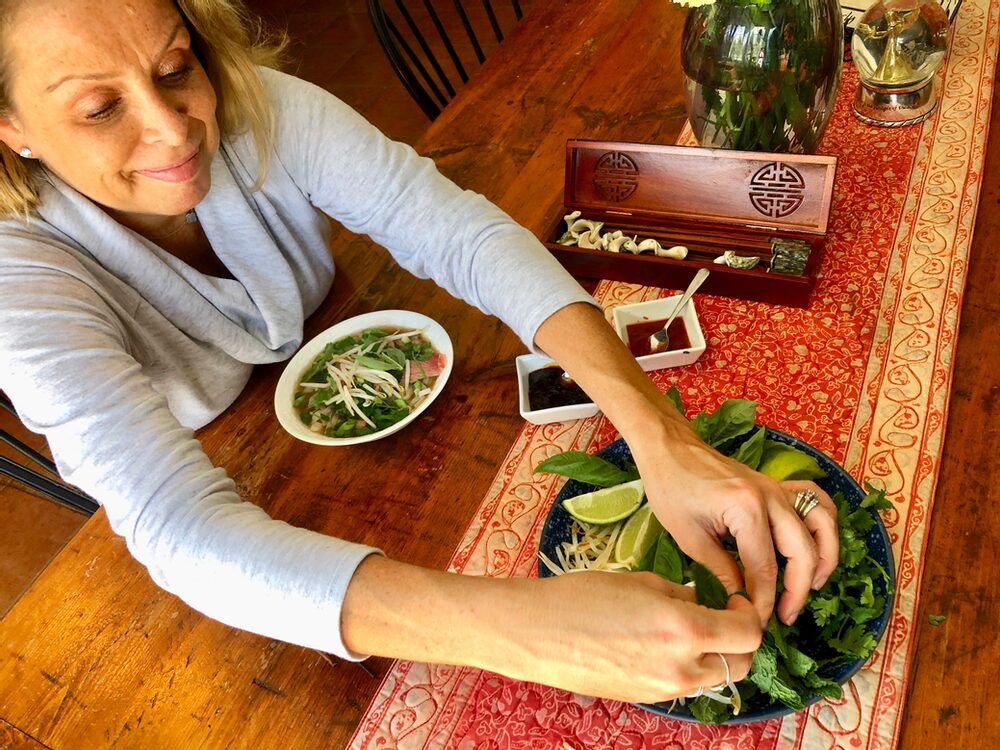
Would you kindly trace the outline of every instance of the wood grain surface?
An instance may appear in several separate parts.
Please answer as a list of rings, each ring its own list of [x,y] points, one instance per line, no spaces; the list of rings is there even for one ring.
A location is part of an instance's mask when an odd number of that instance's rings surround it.
[[[372,658],[366,668],[234,629],[203,617],[155,586],[99,512],[86,524],[0,623],[0,747],[97,748],[335,748],[345,746],[390,662]],[[307,339],[342,318],[379,308],[400,307],[422,312],[441,322],[452,335],[457,358],[451,382],[418,423],[386,439],[346,450],[306,445],[287,436],[275,421],[271,400],[281,365],[259,367],[238,403],[198,435],[210,456],[232,474],[244,496],[290,523],[382,547],[392,557],[443,569],[522,423],[517,413],[513,359],[525,349],[503,325],[405,272],[368,240],[335,228],[332,246],[339,271],[332,294],[307,325]],[[668,2],[597,0],[582,13],[578,3],[556,0],[538,4],[415,146],[459,184],[485,194],[538,234],[562,206],[565,141],[572,137],[673,143],[684,121],[675,50],[684,14]],[[997,262],[990,236],[1000,222],[1000,131],[993,129],[965,306],[944,462],[927,555],[914,668],[904,718],[904,748],[1000,747],[1000,726],[990,715],[988,694],[1000,653],[997,643],[997,526],[991,521],[997,435]],[[927,624],[927,613],[947,615],[937,628]]]

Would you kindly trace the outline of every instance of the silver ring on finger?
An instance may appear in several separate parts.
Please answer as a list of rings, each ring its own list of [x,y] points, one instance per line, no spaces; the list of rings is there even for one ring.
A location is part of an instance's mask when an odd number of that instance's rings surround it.
[[[698,698],[706,692],[719,692],[731,683],[731,674],[730,667],[726,658],[722,653],[717,653],[722,661],[725,668],[725,681],[719,685],[706,687],[704,686],[699,687],[696,692],[690,694],[684,697],[690,699]]]
[[[803,522],[808,514],[819,505],[819,500],[815,491],[808,489],[797,492],[792,508]]]
[[[725,680],[717,686],[713,686],[707,689],[713,692],[719,692],[731,683],[731,673],[729,664],[724,654],[718,652],[718,655],[722,661],[725,668]]]

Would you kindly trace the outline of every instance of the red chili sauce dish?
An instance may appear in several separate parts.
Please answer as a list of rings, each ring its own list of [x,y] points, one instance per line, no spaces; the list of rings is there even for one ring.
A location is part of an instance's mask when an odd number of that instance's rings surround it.
[[[592,402],[592,400],[575,381],[563,378],[564,370],[556,365],[550,365],[528,373],[528,397],[529,409],[533,411]]]
[[[683,317],[678,316],[671,324],[667,332],[668,336],[668,344],[666,349],[650,349],[650,337],[656,332],[662,329],[668,318],[637,321],[626,326],[629,349],[634,356],[638,357],[645,356],[663,351],[676,351],[690,348],[691,344],[686,325]]]

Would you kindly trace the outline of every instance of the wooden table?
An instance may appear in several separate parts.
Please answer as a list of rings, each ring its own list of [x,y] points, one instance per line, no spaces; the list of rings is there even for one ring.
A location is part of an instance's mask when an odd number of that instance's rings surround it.
[[[316,652],[244,633],[206,619],[156,587],[98,512],[0,623],[0,747],[287,748],[342,747],[369,703],[390,661],[373,658],[367,667],[327,660]],[[239,402],[198,435],[210,457],[229,470],[245,496],[290,523],[380,546],[392,557],[443,569],[522,423],[517,413],[513,360],[524,348],[503,325],[407,274],[370,242],[336,229],[332,247],[340,269],[332,295],[307,325],[307,337],[348,316],[387,306],[419,310],[439,320],[453,336],[457,363],[447,390],[416,426],[379,442],[342,451],[307,446],[285,435],[274,418],[270,400],[281,365],[258,368]],[[600,0],[585,4],[553,0],[538,4],[416,146],[457,182],[487,195],[538,234],[561,208],[564,143],[571,136],[673,143],[684,122],[676,52],[683,14],[666,1]],[[1000,270],[990,237],[1000,229],[1000,128],[993,128],[954,382],[946,448],[925,570],[914,667],[904,718],[904,748],[993,747],[1000,744],[1000,728],[988,708],[995,668],[1000,659],[996,636],[998,533],[990,509],[998,444],[996,294]],[[947,612],[947,627],[929,628],[926,612]]]

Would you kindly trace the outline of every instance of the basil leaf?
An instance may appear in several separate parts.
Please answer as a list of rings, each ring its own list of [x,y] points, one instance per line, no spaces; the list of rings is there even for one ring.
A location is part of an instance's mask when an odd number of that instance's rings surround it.
[[[703,411],[691,420],[692,425],[704,442],[713,447],[718,447],[750,431],[755,426],[756,402],[739,399],[731,399],[726,401],[714,412],[710,415]]]
[[[681,397],[676,385],[672,385],[665,394],[665,398],[677,408],[681,415],[685,415],[685,412]]]
[[[760,463],[763,451],[766,435],[766,427],[760,427],[751,438],[742,443],[736,451],[730,456],[735,460],[740,462],[752,469],[757,469]]]
[[[665,579],[679,584],[683,584],[683,561],[681,553],[671,536],[665,531],[660,534],[655,547],[655,555],[653,561],[652,571]]]
[[[381,353],[382,356],[396,364],[397,369],[404,369],[406,360],[406,357],[402,350],[391,346],[384,349]]]
[[[728,594],[724,586],[711,570],[692,560],[691,567],[692,578],[695,583],[696,599],[699,604],[714,609],[726,609],[728,598]]]
[[[557,454],[543,461],[535,467],[534,473],[551,473],[563,476],[578,481],[602,487],[609,487],[629,481],[630,477],[629,473],[600,457],[579,451],[570,451]]]
[[[385,358],[368,355],[360,355],[356,357],[356,363],[360,366],[374,370],[385,371],[400,369],[392,360],[387,361]]]

